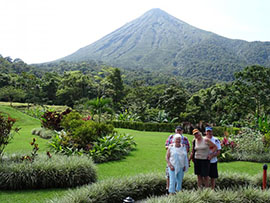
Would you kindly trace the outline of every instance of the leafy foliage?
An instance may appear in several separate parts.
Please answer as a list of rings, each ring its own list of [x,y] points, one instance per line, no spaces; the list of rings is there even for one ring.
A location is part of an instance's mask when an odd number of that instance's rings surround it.
[[[100,97],[102,98],[98,98],[88,101],[87,101],[85,105],[90,108],[92,115],[98,115],[98,121],[100,124],[101,120],[102,113],[112,113],[112,109],[108,106],[112,103],[112,100],[109,98],[104,98]]]
[[[41,120],[42,124],[41,122],[42,127],[54,130],[60,131],[63,128],[60,125],[61,122],[63,118],[63,116],[71,112],[71,109],[68,108],[63,112],[60,113],[55,111],[47,111],[42,115]]]
[[[270,161],[269,156],[270,158],[270,151],[268,147],[264,145],[263,135],[258,131],[247,128],[243,128],[239,134],[233,136],[233,140],[235,141],[236,145],[232,154],[234,158],[234,159],[238,160],[247,161],[264,162],[268,162]]]
[[[12,128],[16,120],[0,112],[0,156],[1,156],[6,146],[11,140],[13,135],[12,132]],[[14,131],[14,132],[18,132],[19,130],[19,128],[15,128]]]
[[[132,137],[128,135],[122,135],[115,133],[111,135],[103,136],[104,137],[98,139],[93,145],[89,152],[89,155],[93,158],[94,162],[98,163],[105,162],[113,160],[118,160],[129,153],[131,150],[135,149],[136,144]]]

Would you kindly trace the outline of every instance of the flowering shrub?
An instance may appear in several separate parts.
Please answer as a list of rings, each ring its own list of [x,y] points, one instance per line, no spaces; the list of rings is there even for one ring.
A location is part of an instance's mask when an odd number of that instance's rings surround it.
[[[270,160],[270,153],[269,148],[265,146],[264,142],[264,138],[263,134],[259,131],[250,129],[251,128],[243,128],[239,134],[234,136],[233,138],[236,144],[232,153],[233,156],[235,160],[249,161],[262,162],[269,162]]]
[[[232,161],[233,159],[232,153],[235,147],[236,147],[236,143],[229,138],[229,136],[228,132],[223,133],[225,134],[224,138],[221,141],[221,152],[219,157],[219,161],[223,162]]]
[[[8,143],[9,143],[13,136],[12,129],[13,126],[16,121],[17,120],[12,118],[8,116],[3,115],[0,111],[0,157],[2,154],[4,149]],[[19,130],[19,128],[15,128],[14,131],[14,132],[18,132]]]

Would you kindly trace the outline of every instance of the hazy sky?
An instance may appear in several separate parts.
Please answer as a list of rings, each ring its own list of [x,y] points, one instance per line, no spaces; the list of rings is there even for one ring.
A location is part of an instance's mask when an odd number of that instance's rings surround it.
[[[27,63],[38,63],[51,61],[68,55],[76,51],[80,48],[89,45],[118,28],[140,16],[152,8],[159,8],[181,20],[196,27],[233,39],[241,39],[249,41],[270,41],[270,0],[133,0],[25,0],[0,0],[0,54],[5,57],[9,56],[14,59],[20,58]]]

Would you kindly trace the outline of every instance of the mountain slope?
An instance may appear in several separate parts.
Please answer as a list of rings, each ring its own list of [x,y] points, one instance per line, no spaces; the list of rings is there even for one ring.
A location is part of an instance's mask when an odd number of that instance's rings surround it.
[[[99,60],[113,66],[132,69],[136,68],[144,68],[152,70],[171,71],[179,75],[189,77],[199,76],[212,77],[216,79],[228,81],[233,79],[233,72],[237,71],[248,65],[257,64],[265,66],[270,66],[270,42],[248,42],[241,40],[232,40],[194,27],[174,17],[159,9],[152,9],[140,17],[130,22],[99,40],[87,46],[80,49],[74,53],[59,60],[74,61]]]

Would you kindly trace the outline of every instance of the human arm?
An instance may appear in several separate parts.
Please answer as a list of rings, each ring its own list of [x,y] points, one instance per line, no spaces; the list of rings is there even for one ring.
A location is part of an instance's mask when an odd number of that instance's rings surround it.
[[[195,139],[193,139],[192,144],[192,149],[188,160],[189,160],[190,163],[190,160],[194,160],[195,150]]]
[[[167,150],[168,149],[170,144],[172,143],[173,135],[170,135],[167,139],[165,143],[165,150]]]
[[[212,154],[211,152],[208,156],[209,161],[210,160],[214,157],[217,156],[217,145],[213,143],[210,139],[206,138],[205,140],[209,147],[212,152]]]
[[[215,157],[219,156],[221,151],[219,150],[217,150],[212,153],[208,155],[208,159],[210,160],[214,157]]]
[[[174,169],[173,165],[171,164],[170,159],[171,154],[170,151],[170,147],[167,151],[166,158],[167,163],[169,168],[173,171]]]

